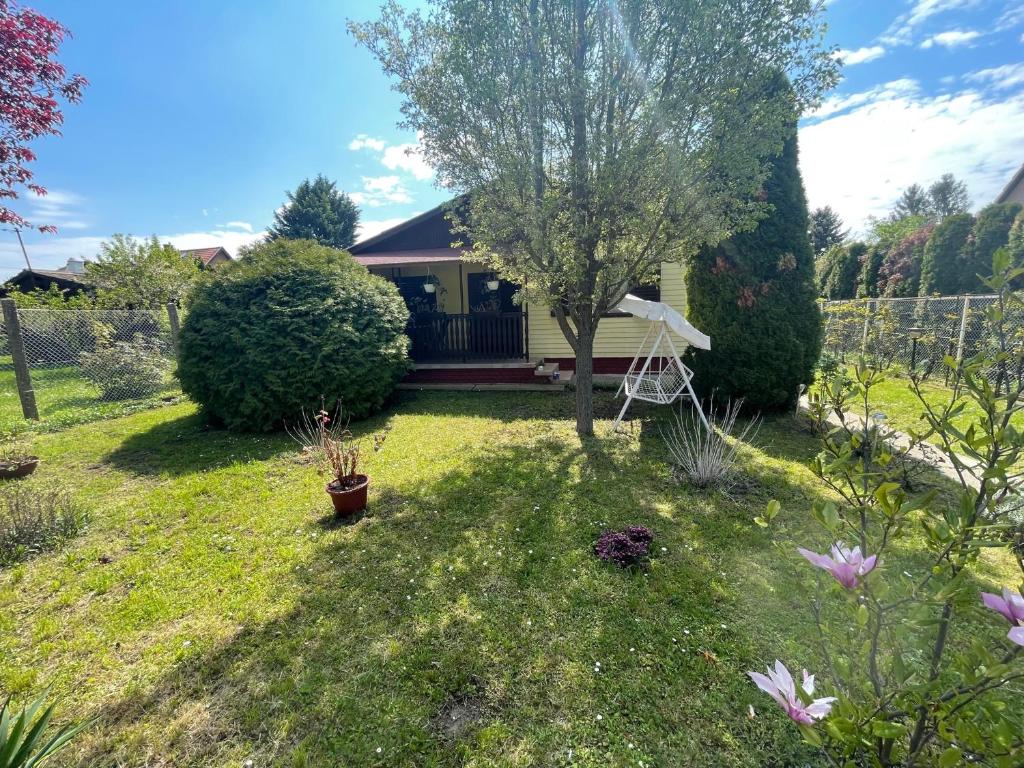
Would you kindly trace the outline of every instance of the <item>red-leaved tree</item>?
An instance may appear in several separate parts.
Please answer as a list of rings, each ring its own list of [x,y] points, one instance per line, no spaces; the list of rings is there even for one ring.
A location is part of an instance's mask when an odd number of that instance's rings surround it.
[[[69,32],[63,25],[28,8],[20,8],[11,0],[0,0],[0,199],[18,199],[18,187],[25,187],[39,195],[45,195],[47,190],[33,182],[33,174],[27,165],[37,157],[28,144],[44,135],[59,135],[63,117],[58,101],[59,96],[72,103],[80,100],[82,90],[88,81],[80,75],[68,76],[64,66],[55,60],[60,46]],[[0,203],[0,224],[10,224],[17,228],[27,228],[33,225],[15,212]],[[50,232],[57,231],[50,225],[41,225],[39,231]]]

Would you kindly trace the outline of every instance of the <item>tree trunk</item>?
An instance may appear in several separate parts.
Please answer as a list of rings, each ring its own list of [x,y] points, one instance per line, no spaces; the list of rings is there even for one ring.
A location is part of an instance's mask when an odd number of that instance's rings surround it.
[[[577,327],[576,338],[575,361],[575,372],[574,377],[576,397],[576,423],[577,433],[582,437],[593,436],[594,411],[593,406],[593,349],[594,329],[588,326]]]

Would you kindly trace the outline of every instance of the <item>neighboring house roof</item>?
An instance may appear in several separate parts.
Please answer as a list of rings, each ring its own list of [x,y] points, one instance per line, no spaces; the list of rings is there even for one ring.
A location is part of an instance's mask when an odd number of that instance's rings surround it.
[[[1024,202],[1024,163],[1018,169],[1009,182],[995,199],[995,203],[1016,202]]]
[[[224,247],[220,246],[195,249],[185,249],[180,251],[182,256],[197,259],[203,266],[207,266],[221,255],[225,261],[233,259]]]
[[[51,284],[55,284],[59,289],[75,293],[85,289],[86,285],[82,280],[82,273],[61,269],[52,270],[38,269],[29,270],[23,269],[4,284],[21,292],[29,292],[35,289],[46,290]],[[4,289],[5,295],[10,289]]]
[[[447,248],[434,248],[397,251],[378,252],[362,255],[353,255],[354,260],[367,267],[380,266],[398,266],[428,263],[459,261],[465,249]]]

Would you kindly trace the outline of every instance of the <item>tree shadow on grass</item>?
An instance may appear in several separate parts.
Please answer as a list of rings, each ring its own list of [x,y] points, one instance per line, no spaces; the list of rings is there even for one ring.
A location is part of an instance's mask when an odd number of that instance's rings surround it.
[[[661,458],[638,451],[629,440],[609,440],[595,451],[542,434],[518,435],[514,444],[484,446],[465,464],[422,485],[399,478],[373,489],[369,514],[353,525],[325,530],[312,521],[321,545],[280,588],[295,590],[291,606],[281,617],[244,626],[219,643],[204,644],[152,686],[107,704],[79,764],[104,767],[136,763],[144,753],[153,764],[195,765],[230,764],[253,758],[257,765],[462,765],[467,760],[522,765],[618,764],[647,758],[663,764],[757,765],[764,744],[796,745],[783,721],[773,718],[737,731],[731,718],[756,697],[741,676],[758,641],[747,631],[738,647],[723,634],[715,643],[723,665],[712,670],[694,646],[689,656],[673,642],[689,627],[716,626],[731,609],[732,597],[715,574],[720,557],[765,546],[760,534],[718,536],[711,531],[723,520],[693,513],[703,499],[669,484]],[[647,573],[622,571],[594,559],[590,550],[601,529],[646,524],[656,531],[655,559]],[[469,712],[454,736],[442,723],[457,705]],[[700,715],[703,705],[720,708]]]
[[[165,475],[178,476],[220,468],[234,463],[269,459],[286,452],[296,450],[296,444],[285,433],[241,434],[209,426],[201,413],[194,413],[168,421],[160,422],[141,432],[135,432],[125,438],[117,448],[104,457],[103,461],[124,471],[139,475]]]

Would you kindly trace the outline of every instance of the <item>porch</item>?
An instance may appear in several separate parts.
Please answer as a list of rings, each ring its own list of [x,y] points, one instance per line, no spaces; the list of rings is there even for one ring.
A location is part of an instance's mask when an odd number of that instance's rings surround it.
[[[484,265],[463,261],[461,249],[437,248],[394,252],[359,254],[354,257],[373,273],[389,279],[397,286],[411,313],[407,333],[411,341],[410,356],[416,364],[490,363],[507,362],[522,365],[529,359],[528,313],[512,301],[517,286],[501,279]]]

